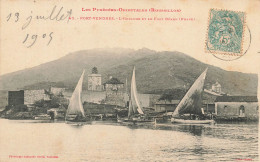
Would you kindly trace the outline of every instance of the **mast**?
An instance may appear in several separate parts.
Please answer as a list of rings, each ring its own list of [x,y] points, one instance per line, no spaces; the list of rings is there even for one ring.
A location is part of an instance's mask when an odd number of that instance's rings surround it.
[[[70,101],[68,107],[66,115],[67,113],[67,115],[74,114],[81,114],[84,118],[85,116],[85,115],[81,99],[82,87],[84,74],[85,72],[85,70],[83,70],[83,72],[81,76],[73,93],[70,99]]]
[[[128,86],[127,88],[128,84],[127,79],[126,77],[126,88],[125,89],[127,95],[128,93]]]
[[[130,99],[129,105],[128,114],[128,118],[129,118],[134,114],[132,102]]]
[[[187,113],[198,114],[202,114],[201,110],[202,102],[202,93],[208,67],[206,69],[197,79],[182,99],[176,108],[172,115],[173,117],[175,116],[179,116],[177,115]]]

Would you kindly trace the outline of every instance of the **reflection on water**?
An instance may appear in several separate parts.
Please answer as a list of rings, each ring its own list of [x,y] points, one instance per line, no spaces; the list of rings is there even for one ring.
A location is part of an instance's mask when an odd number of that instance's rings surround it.
[[[151,124],[134,125],[132,124],[121,124],[114,122],[91,122],[81,126],[75,125],[68,125],[61,121],[52,123],[43,121],[15,121],[0,119],[0,161],[7,161],[9,155],[33,155],[58,156],[58,159],[50,159],[57,161],[187,161],[191,160],[198,161],[232,161],[244,159],[258,161],[258,124],[229,124],[205,125],[184,125],[162,124],[155,125]],[[39,161],[43,159],[12,159],[12,161],[17,161],[21,160],[28,161]]]

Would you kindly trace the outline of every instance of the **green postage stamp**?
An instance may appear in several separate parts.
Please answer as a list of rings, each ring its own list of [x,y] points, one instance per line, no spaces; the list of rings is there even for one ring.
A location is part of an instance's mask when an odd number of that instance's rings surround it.
[[[207,34],[206,43],[206,52],[208,52],[218,54],[239,55],[243,55],[243,39],[245,24],[245,14],[244,12],[240,12],[224,10],[211,9],[209,15],[209,21]]]

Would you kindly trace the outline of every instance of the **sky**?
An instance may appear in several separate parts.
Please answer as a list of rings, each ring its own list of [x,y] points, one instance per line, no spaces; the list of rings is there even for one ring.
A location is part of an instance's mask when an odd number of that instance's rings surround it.
[[[226,1],[208,1],[204,0],[194,1],[185,0],[179,1],[147,0],[121,1],[117,0],[109,1],[102,0],[98,1],[86,0],[78,0],[74,3],[67,1],[35,1],[31,0],[13,1],[2,0],[1,2],[1,11],[0,73],[1,75],[32,67],[54,60],[58,59],[72,52],[96,48],[127,48],[136,49],[147,48],[158,51],[179,51],[185,53],[198,60],[230,71],[236,71],[250,73],[257,73],[260,69],[259,60],[260,62],[260,20],[258,16],[260,15],[260,1],[249,1],[241,0],[238,4],[236,0]],[[212,8],[246,12],[246,21],[243,46],[245,50],[250,45],[250,47],[245,55],[236,60],[230,61],[224,61],[215,57],[210,53],[205,52],[205,45],[209,16],[209,10]],[[82,8],[87,9],[100,8],[149,9],[151,8],[181,10],[181,12],[108,12],[104,12],[82,11]],[[64,14],[64,18],[71,12],[75,20],[69,20],[65,19],[61,21],[36,19],[36,16],[44,16],[47,18],[53,9],[56,5],[55,15],[62,8],[60,15]],[[147,18],[145,20],[77,20],[81,17]],[[185,18],[192,19],[192,21],[173,21],[158,20],[161,18]],[[32,19],[29,25],[25,27],[29,21],[32,14]],[[250,37],[249,30],[251,34],[251,44],[249,43]],[[219,58],[224,56],[218,54]],[[19,13],[18,20],[16,13]],[[31,45],[34,40],[35,44]],[[149,18],[153,20],[146,20]],[[25,29],[22,29],[24,25]]]

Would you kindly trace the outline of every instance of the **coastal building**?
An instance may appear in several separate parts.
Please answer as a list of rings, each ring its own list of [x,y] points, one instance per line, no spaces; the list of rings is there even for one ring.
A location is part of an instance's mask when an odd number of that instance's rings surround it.
[[[50,93],[44,89],[39,89],[41,90],[24,90],[24,104],[27,105],[33,104],[37,101],[38,101],[42,100],[47,101],[51,99],[50,97]]]
[[[257,96],[220,96],[219,98],[218,96],[215,102],[215,110],[216,114],[218,117],[233,118],[244,117],[250,119],[257,119],[258,117],[259,108],[258,105],[258,101]]]
[[[221,95],[205,89],[203,94],[202,97],[202,108],[203,108],[205,113],[215,113],[215,101],[217,97],[221,96]],[[175,96],[177,97],[170,101],[164,100],[157,100],[154,107],[156,112],[173,112],[178,105],[181,100],[182,99],[178,96]]]
[[[104,84],[106,95],[105,101],[103,101],[107,104],[121,106],[123,107],[126,106],[125,97],[124,93],[125,93],[124,83],[120,82],[117,78],[110,77],[110,79],[105,83]]]
[[[8,91],[8,105],[11,106],[23,105],[24,103],[24,91],[22,90],[18,91]]]
[[[155,108],[156,103],[158,102],[161,96],[162,95],[156,94],[149,94],[149,107],[151,107]]]
[[[157,101],[159,102],[155,103],[155,111],[158,112],[173,112],[176,108],[178,104],[180,101],[181,100],[176,100],[168,101],[160,100],[162,101]]]
[[[102,79],[101,81],[102,77],[101,79],[101,74],[98,74],[98,71],[96,67],[94,67],[92,68],[92,72],[89,76],[88,74],[88,90],[91,91],[102,91],[103,89],[103,87],[101,83]]]
[[[151,98],[152,94],[142,94],[138,93],[138,97],[140,104],[142,107],[147,107],[145,108],[151,107]],[[130,94],[124,93],[124,99],[127,107],[129,106]]]

